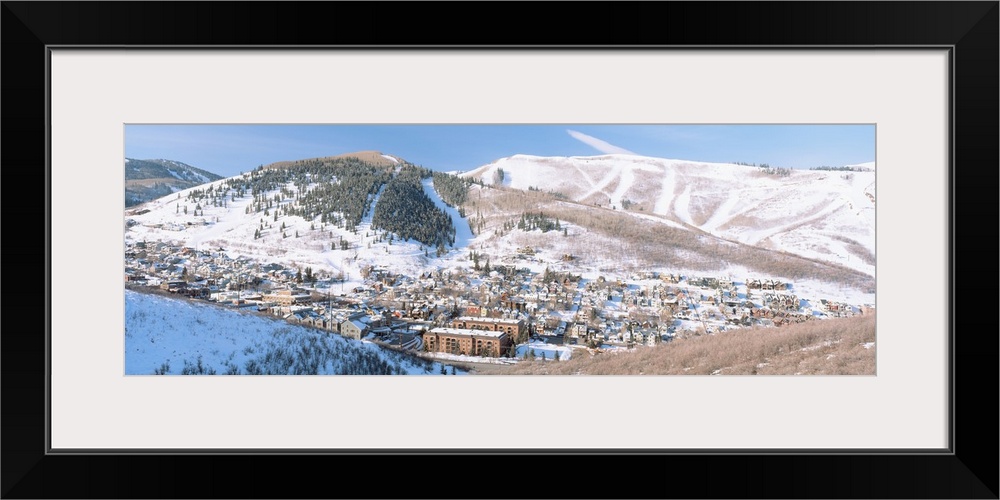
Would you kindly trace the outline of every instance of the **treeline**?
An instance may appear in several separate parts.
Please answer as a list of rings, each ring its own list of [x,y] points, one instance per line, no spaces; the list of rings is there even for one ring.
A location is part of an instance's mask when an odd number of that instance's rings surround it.
[[[843,166],[839,167],[823,166],[819,166],[810,168],[810,170],[823,171],[838,171],[861,172],[869,172],[872,170],[870,168],[857,166]]]
[[[369,209],[379,189],[392,178],[392,168],[372,164],[353,157],[319,160],[309,160],[297,161],[287,167],[266,169],[259,167],[247,174],[228,179],[216,186],[211,184],[207,188],[191,190],[188,195],[188,201],[204,206],[208,205],[224,207],[230,202],[248,195],[253,196],[253,201],[246,209],[246,214],[257,213],[276,222],[280,216],[289,215],[301,216],[308,221],[319,217],[322,224],[330,223],[353,231]]]
[[[338,183],[324,182],[305,192],[298,201],[297,207],[292,207],[289,215],[298,215],[310,221],[318,216],[322,224],[331,223],[343,228],[354,231],[371,207],[371,205],[379,191],[392,177],[392,170],[359,161],[360,164],[348,169],[342,169],[336,174]]]
[[[203,207],[208,205],[226,207],[230,201],[252,195],[252,202],[246,207],[245,214],[261,214],[261,231],[284,216],[298,216],[308,221],[319,219],[320,227],[330,224],[353,231],[370,210],[373,218],[373,228],[392,233],[401,238],[415,240],[423,244],[441,249],[455,242],[455,231],[451,218],[424,193],[421,183],[423,179],[434,177],[435,188],[447,203],[458,205],[465,202],[470,182],[449,174],[434,174],[431,170],[405,162],[400,165],[399,173],[395,174],[396,166],[382,166],[351,157],[340,158],[301,160],[281,168],[258,168],[244,175],[189,192],[186,202],[194,204],[195,215],[200,214]],[[372,206],[381,191],[379,201],[373,211]]]
[[[789,176],[791,172],[791,169],[786,167],[773,167],[766,163],[762,163],[758,167],[760,171],[766,174],[771,175],[782,177]]]
[[[562,226],[558,218],[552,218],[547,216],[541,212],[536,213],[526,213],[522,215],[516,226],[519,229],[529,232],[539,228],[543,233],[556,230],[561,230]]]
[[[745,166],[757,167],[762,172],[768,175],[783,177],[790,175],[791,169],[787,167],[780,167],[772,166],[767,163],[762,163],[758,164],[751,162],[744,162],[738,161],[733,164]]]
[[[222,207],[227,207],[228,203],[244,196],[244,192],[239,186],[231,187],[233,183],[228,180],[216,188],[215,184],[210,184],[205,188],[194,189],[188,192],[185,201],[195,205],[196,217],[199,211],[205,206]],[[180,194],[178,194],[178,199],[180,198]]]
[[[436,247],[440,250],[446,245],[453,245],[455,240],[455,230],[451,218],[432,201],[422,189],[421,180],[432,175],[429,170],[407,164],[385,187],[375,208],[372,221],[372,227],[394,233],[403,239],[413,239],[427,246]]]
[[[518,221],[511,220],[505,221],[493,231],[495,236],[503,236],[510,233],[515,228],[522,231],[529,232],[533,231],[537,229],[545,233],[550,231],[561,230],[566,234],[566,229],[561,224],[558,218],[553,219],[540,212],[536,213],[523,213]],[[482,231],[482,224],[485,222],[477,208],[477,215],[470,222],[473,232],[477,234]]]
[[[259,168],[250,174],[250,184],[254,200],[251,210],[262,213],[266,217],[271,216],[275,222],[280,215],[297,215],[307,220],[320,219],[321,224],[331,224],[354,231],[370,208],[377,193],[392,177],[392,169],[367,162],[352,157],[321,160],[310,160],[298,161],[285,168],[265,169]],[[279,191],[268,198],[265,193]],[[287,184],[292,184],[295,188],[289,188]]]
[[[434,188],[445,203],[452,207],[458,207],[462,205],[467,201],[468,189],[472,183],[471,179],[466,179],[453,175],[440,172],[433,172],[433,182]]]

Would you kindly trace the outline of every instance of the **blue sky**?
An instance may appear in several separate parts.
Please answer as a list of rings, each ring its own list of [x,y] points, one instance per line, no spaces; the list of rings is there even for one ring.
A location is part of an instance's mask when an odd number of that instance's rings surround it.
[[[228,177],[272,162],[334,155],[365,150],[377,150],[435,170],[470,170],[503,157],[519,154],[546,156],[584,156],[618,152],[665,158],[712,162],[745,162],[795,168],[805,168],[863,163],[875,160],[875,125],[590,125],[567,124],[563,125],[125,125],[125,157],[140,159],[172,159]]]

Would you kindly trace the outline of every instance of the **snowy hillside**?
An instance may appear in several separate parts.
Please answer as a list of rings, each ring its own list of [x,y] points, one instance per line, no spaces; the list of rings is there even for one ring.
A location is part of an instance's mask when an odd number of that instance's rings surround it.
[[[263,263],[275,263],[294,268],[313,267],[320,275],[346,277],[350,283],[361,285],[362,270],[370,266],[388,268],[399,273],[414,275],[435,267],[437,248],[412,240],[386,237],[385,232],[374,228],[373,216],[384,191],[384,187],[371,197],[371,205],[354,228],[323,221],[321,217],[306,218],[286,212],[294,209],[297,201],[283,196],[282,192],[310,192],[321,187],[316,184],[301,187],[289,182],[258,194],[257,199],[283,198],[268,211],[262,213],[254,207],[254,195],[236,196],[226,184],[231,180],[249,177],[248,173],[184,190],[146,203],[126,211],[126,242],[161,241],[202,250],[217,250],[221,248],[232,258],[245,257]],[[431,180],[426,178],[421,184],[422,190],[436,207],[446,213],[455,229],[455,242],[445,248],[447,256],[460,255],[473,238],[467,222],[438,195]],[[203,192],[209,190],[228,193],[221,203],[193,202],[188,197],[195,190]],[[396,157],[378,154],[378,158],[386,162],[400,162]]]
[[[382,348],[372,343],[354,340],[250,313],[227,310],[215,305],[140,293],[126,289],[125,373],[129,375],[156,374],[354,374],[441,374],[441,365]]]
[[[551,192],[574,202],[630,212],[643,217],[656,217],[669,224],[706,232],[727,240],[839,264],[875,276],[875,182],[874,163],[858,165],[873,171],[850,171],[766,170],[756,167],[733,164],[709,163],[615,154],[589,157],[543,157],[520,155],[504,158],[464,174],[488,185],[498,183],[515,189]]]
[[[362,271],[374,267],[413,277],[429,271],[473,267],[473,252],[493,262],[544,273],[546,269],[572,271],[593,279],[646,271],[781,278],[815,290],[822,298],[860,292],[858,304],[874,301],[874,171],[790,171],[776,174],[741,165],[700,163],[625,155],[561,158],[545,158],[517,155],[461,175],[483,182],[463,189],[463,200],[450,206],[430,178],[423,178],[414,190],[450,219],[454,237],[442,247],[399,238],[372,224],[377,207],[387,196],[385,186],[333,203],[336,212],[349,200],[370,200],[363,213],[358,208],[356,224],[330,219],[341,215],[303,216],[315,193],[322,193],[345,179],[322,180],[305,176],[294,182],[278,175],[292,166],[304,172],[330,159],[296,161],[187,189],[126,210],[126,243],[161,241],[202,251],[223,252],[231,259],[247,258],[260,264],[275,263],[295,271],[311,267],[321,279],[344,277],[346,290],[363,284]],[[404,160],[377,152],[365,152],[378,162],[377,175],[399,176],[402,169],[411,168]],[[282,181],[259,184],[250,177],[273,175]],[[537,219],[522,228],[528,215]],[[508,187],[494,190],[494,180]]]

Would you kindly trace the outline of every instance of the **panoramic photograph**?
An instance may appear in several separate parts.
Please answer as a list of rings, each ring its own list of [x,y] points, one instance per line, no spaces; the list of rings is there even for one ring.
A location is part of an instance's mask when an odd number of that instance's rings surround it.
[[[503,125],[128,125],[124,126],[124,361],[125,375],[876,375],[876,131],[874,125],[611,125],[589,124]]]

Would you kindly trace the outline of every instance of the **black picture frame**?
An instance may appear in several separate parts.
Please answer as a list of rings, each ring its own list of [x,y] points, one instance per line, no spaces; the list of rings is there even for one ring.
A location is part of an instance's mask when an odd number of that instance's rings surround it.
[[[4,498],[171,497],[284,497],[343,496],[345,481],[365,485],[372,497],[538,497],[869,498],[998,498],[997,391],[982,385],[996,382],[997,346],[993,317],[955,299],[954,290],[986,290],[972,281],[994,257],[991,245],[981,258],[969,240],[995,242],[998,156],[998,28],[999,2],[675,2],[561,3],[546,11],[534,3],[374,3],[166,2],[4,2],[2,7],[3,131],[2,165],[6,168],[8,236],[18,235],[3,246],[9,288],[21,298],[6,300],[8,327],[2,338],[2,494]],[[368,454],[349,457],[356,467],[334,468],[330,456],[318,454],[49,454],[46,436],[48,302],[33,297],[48,297],[51,284],[47,146],[47,47],[230,47],[376,46],[402,45],[529,48],[567,46],[613,49],[617,46],[658,47],[949,47],[952,62],[951,277],[951,445],[947,452],[922,454],[693,452],[681,454],[534,454],[522,453]],[[591,473],[603,459],[622,475],[599,481]],[[331,478],[302,476],[317,466],[331,470]],[[493,480],[482,471],[501,466]],[[964,228],[964,244],[959,247],[958,227]]]

